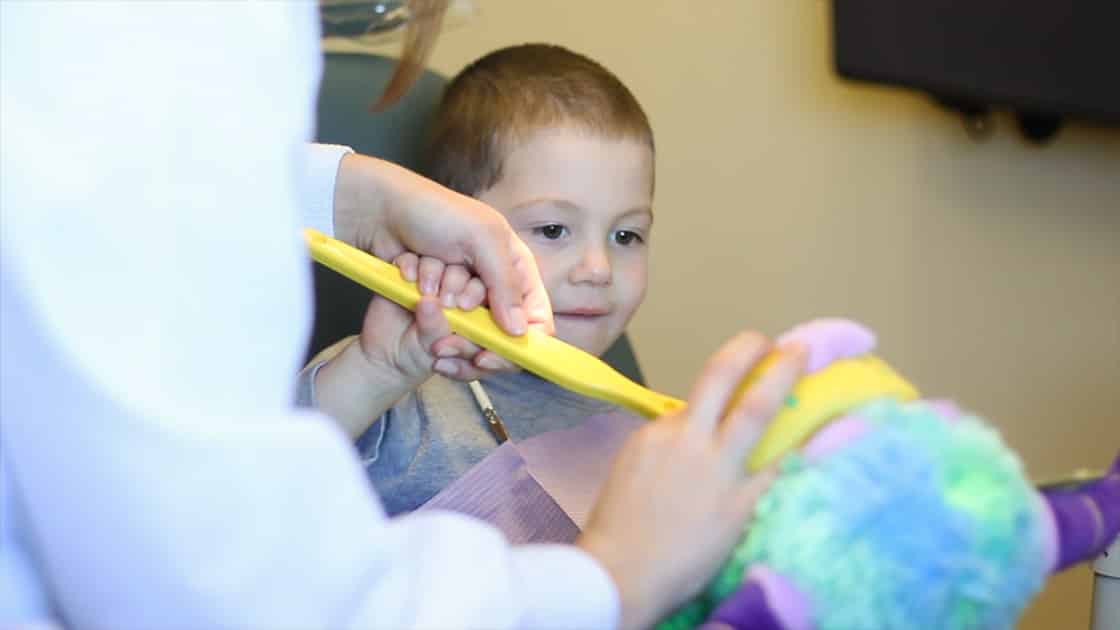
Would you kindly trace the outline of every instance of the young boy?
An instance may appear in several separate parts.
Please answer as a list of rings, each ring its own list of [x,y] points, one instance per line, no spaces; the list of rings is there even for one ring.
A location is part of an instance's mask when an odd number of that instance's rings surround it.
[[[554,45],[521,45],[493,52],[464,69],[449,85],[434,121],[427,176],[455,191],[479,199],[501,212],[532,251],[553,307],[558,338],[599,356],[619,338],[642,300],[646,289],[654,178],[654,150],[651,126],[636,99],[615,76],[590,59]],[[459,337],[446,342],[448,331],[439,305],[471,308],[482,300],[481,285],[461,268],[406,254],[395,261],[408,279],[418,280],[423,294],[440,297],[424,301],[414,316],[381,299],[373,300],[359,337],[345,340],[312,362],[304,372],[304,390],[356,437],[366,468],[391,515],[416,509],[488,456],[507,436],[515,443],[544,432],[575,427],[589,417],[616,409],[611,405],[568,392],[527,372],[497,373],[485,369],[501,367],[488,352],[466,361],[479,350]],[[490,401],[503,422],[496,427],[483,416],[482,409]]]

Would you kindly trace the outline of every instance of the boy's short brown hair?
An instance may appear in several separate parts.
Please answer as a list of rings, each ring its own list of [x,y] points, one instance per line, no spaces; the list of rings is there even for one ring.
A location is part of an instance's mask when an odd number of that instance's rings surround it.
[[[475,61],[451,80],[433,119],[426,154],[425,174],[445,186],[463,194],[475,196],[489,189],[501,178],[504,159],[514,142],[543,127],[569,125],[612,137],[632,137],[648,143],[653,148],[652,130],[647,117],[637,100],[619,79],[595,61],[559,46],[542,44],[525,44],[497,50]]]

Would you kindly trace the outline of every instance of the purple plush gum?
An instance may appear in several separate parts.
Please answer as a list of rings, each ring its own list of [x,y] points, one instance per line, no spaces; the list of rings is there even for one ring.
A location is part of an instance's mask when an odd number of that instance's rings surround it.
[[[857,413],[840,417],[821,428],[805,445],[802,451],[803,456],[810,462],[814,462],[829,454],[847,446],[872,429]],[[931,409],[947,422],[954,423],[962,416],[962,412],[953,402],[946,400],[928,400],[920,403]]]
[[[809,462],[815,462],[829,454],[847,446],[869,431],[870,427],[864,419],[857,415],[850,415],[841,417],[820,429],[806,444],[802,450],[802,454]]]
[[[931,409],[946,421],[952,423],[958,421],[963,414],[959,407],[951,401],[943,399],[922,400],[924,405]]]
[[[837,360],[869,354],[876,346],[876,336],[867,328],[851,320],[831,318],[813,320],[795,327],[778,338],[778,345],[794,342],[802,344],[808,351],[806,373],[812,373],[820,370]]]

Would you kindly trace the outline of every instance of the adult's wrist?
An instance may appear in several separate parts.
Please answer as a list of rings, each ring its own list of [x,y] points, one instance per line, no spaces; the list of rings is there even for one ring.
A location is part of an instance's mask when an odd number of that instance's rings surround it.
[[[334,228],[335,238],[367,251],[371,250],[373,234],[377,225],[385,220],[386,209],[391,205],[393,192],[388,180],[390,176],[385,162],[368,156],[353,153],[344,156],[340,162],[335,188],[334,209]]]

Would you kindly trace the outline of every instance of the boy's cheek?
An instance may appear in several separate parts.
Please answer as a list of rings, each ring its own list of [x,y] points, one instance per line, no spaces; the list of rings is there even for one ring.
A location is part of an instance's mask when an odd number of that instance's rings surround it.
[[[614,282],[620,294],[631,308],[635,310],[645,298],[648,287],[648,273],[646,259],[644,255],[640,260],[616,266]],[[633,311],[629,315],[633,315]]]
[[[531,243],[529,247],[534,256],[543,283],[551,299],[555,300],[555,292],[562,284],[567,276],[571,265],[564,259],[563,252],[551,251],[543,247],[536,247]]]

